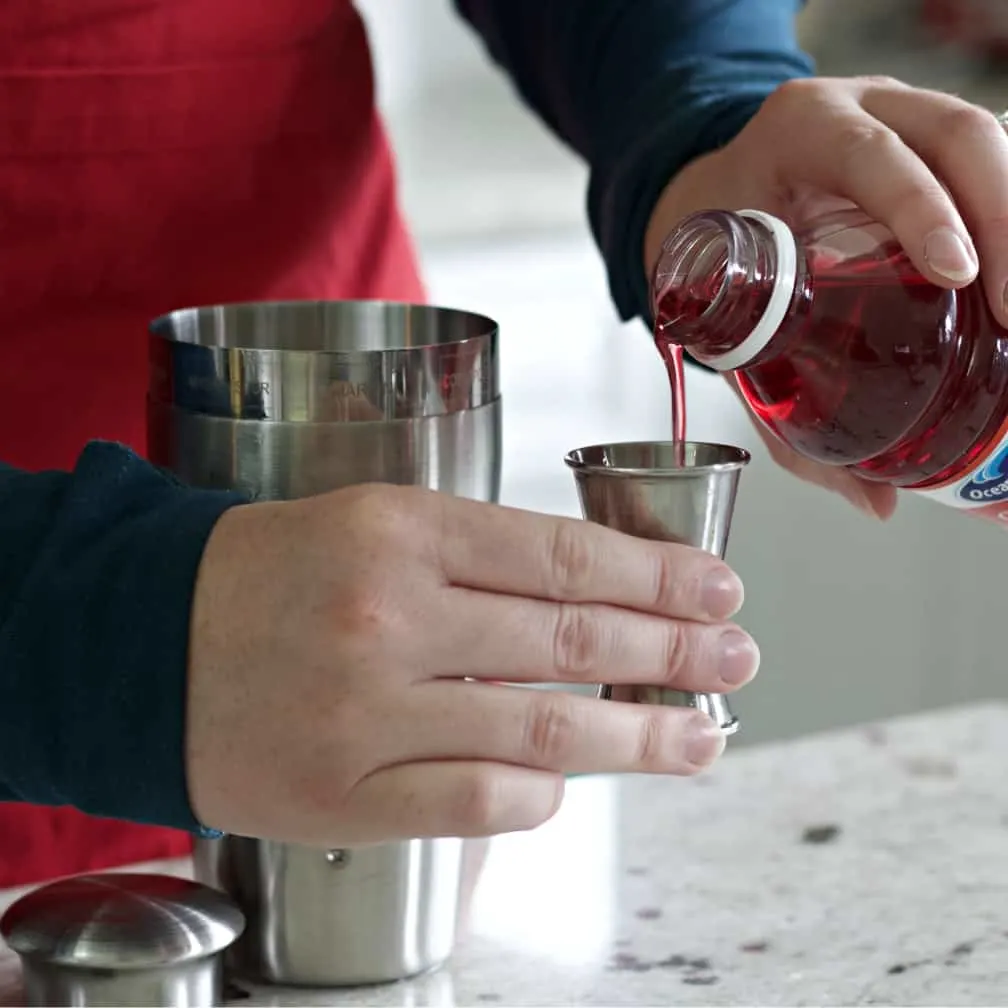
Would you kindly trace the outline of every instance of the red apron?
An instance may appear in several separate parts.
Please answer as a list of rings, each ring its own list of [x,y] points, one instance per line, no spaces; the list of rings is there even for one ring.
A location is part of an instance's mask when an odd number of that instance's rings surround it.
[[[145,448],[146,322],[162,312],[185,305],[283,298],[424,298],[413,251],[398,211],[391,157],[374,105],[370,59],[363,25],[350,0],[10,0],[0,5],[0,458],[26,468],[69,467],[88,438],[104,438]],[[189,834],[86,817],[73,810],[0,803],[0,887],[189,852]]]

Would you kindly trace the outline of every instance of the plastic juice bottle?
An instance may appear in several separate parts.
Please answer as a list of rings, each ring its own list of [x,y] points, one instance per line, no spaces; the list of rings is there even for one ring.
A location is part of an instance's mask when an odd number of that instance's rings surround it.
[[[913,266],[890,231],[855,209],[821,217],[797,233],[775,217],[757,211],[699,213],[687,218],[667,239],[651,280],[656,339],[668,360],[669,346],[678,346],[717,371],[735,371],[743,396],[759,419],[780,439],[810,459],[855,470],[861,477],[908,489],[979,516],[1008,523],[1008,332],[995,321],[979,282],[959,291],[947,291],[928,282]]]

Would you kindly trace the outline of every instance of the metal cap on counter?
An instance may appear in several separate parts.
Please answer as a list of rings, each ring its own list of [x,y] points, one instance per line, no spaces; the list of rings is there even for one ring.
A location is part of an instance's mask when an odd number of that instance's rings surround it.
[[[22,961],[26,993],[31,1004],[157,1004],[218,1005],[223,985],[220,954],[242,933],[246,922],[241,911],[222,893],[188,879],[154,874],[111,873],[73,877],[57,881],[28,893],[9,908],[0,921],[0,934]]]

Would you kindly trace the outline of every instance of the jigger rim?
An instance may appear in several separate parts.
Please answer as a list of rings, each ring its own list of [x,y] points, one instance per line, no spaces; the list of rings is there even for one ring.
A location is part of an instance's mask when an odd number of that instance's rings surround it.
[[[565,464],[576,473],[622,478],[692,478],[711,474],[733,472],[741,469],[751,461],[751,453],[739,447],[714,442],[688,441],[678,443],[667,439],[666,441],[635,441],[604,443],[580,447],[569,451],[564,458]],[[687,464],[675,464],[675,454],[681,451],[685,454]],[[641,461],[649,458],[654,461]]]

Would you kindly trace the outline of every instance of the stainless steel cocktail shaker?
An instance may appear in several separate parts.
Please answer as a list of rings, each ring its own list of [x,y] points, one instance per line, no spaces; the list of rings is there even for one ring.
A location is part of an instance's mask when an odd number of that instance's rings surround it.
[[[478,500],[496,501],[500,484],[501,440],[497,325],[486,317],[449,309],[376,302],[291,302],[195,308],[175,312],[152,323],[149,399],[149,451],[151,459],[193,485],[209,488],[239,488],[265,499],[291,499],[364,482],[412,484]],[[240,905],[249,923],[230,960],[242,974],[268,982],[335,986],[397,980],[438,965],[449,957],[455,940],[463,845],[458,839],[416,839],[355,849],[320,850],[239,837],[197,841],[196,877],[224,889]]]

